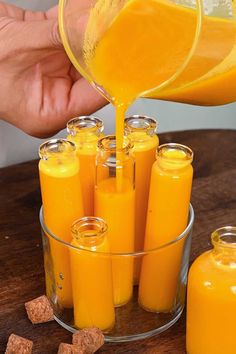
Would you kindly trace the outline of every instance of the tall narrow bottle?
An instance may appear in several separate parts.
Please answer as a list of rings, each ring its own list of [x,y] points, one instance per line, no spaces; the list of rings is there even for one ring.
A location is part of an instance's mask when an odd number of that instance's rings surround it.
[[[225,226],[213,232],[211,237],[213,248],[209,251],[205,252],[197,258],[191,267],[189,272],[187,306],[187,331],[186,340],[188,354],[200,354],[204,353],[211,354],[235,354],[236,350],[235,322],[236,314],[236,227],[230,226]]]
[[[44,220],[47,227],[55,236],[66,242],[71,242],[71,224],[77,219],[83,216],[83,207],[82,196],[79,173],[79,162],[76,153],[75,145],[65,139],[52,139],[40,146],[39,151],[40,160],[39,165],[39,170]],[[70,272],[69,265],[69,254],[66,247],[62,244],[54,239],[50,238],[50,249],[53,263],[56,292],[58,300],[58,304],[62,307],[69,308],[73,306]]]
[[[193,169],[191,164],[193,157],[192,150],[183,145],[177,144],[164,144],[159,147],[157,151],[157,159],[153,166],[152,171],[149,198],[144,250],[153,250],[173,241],[184,231],[187,226],[193,174]],[[184,243],[184,238],[183,241],[174,243],[156,252],[149,254],[143,258],[140,280],[139,293],[139,302],[142,307],[149,311],[158,312],[169,312],[173,309],[176,295],[179,274]]]
[[[69,121],[67,125],[68,136],[67,139],[73,142],[76,146],[76,150],[79,158],[80,166],[80,174],[82,191],[83,197],[84,209],[85,215],[90,216],[94,215],[94,199],[95,177],[95,164],[97,149],[97,142],[103,135],[104,126],[102,121],[96,117],[90,116],[80,116],[82,117],[77,117]]]
[[[77,328],[97,327],[106,332],[113,328],[115,320],[115,313],[113,301],[112,270],[112,264],[109,244],[107,236],[107,225],[102,219],[95,217],[85,217],[75,222],[72,226],[72,231],[73,239],[71,245],[75,247],[70,249],[71,274],[74,306],[74,323]]]
[[[108,236],[112,253],[130,253],[134,251],[134,228],[135,206],[134,171],[134,160],[130,154],[131,146],[130,142],[125,141],[122,149],[117,149],[115,136],[106,136],[98,142],[98,152],[96,176],[95,201],[95,215],[105,219],[108,225]],[[113,290],[115,306],[121,306],[128,302],[132,297],[133,285],[133,258],[115,255],[112,260],[113,282]]]
[[[159,140],[156,134],[157,124],[155,119],[145,116],[134,115],[125,119],[125,134],[133,144],[133,149],[135,160],[135,252],[143,251],[146,223],[146,219],[151,173],[152,166],[156,159],[156,150],[159,144]],[[138,283],[140,274],[141,264],[141,259],[136,259],[134,265],[134,282]]]

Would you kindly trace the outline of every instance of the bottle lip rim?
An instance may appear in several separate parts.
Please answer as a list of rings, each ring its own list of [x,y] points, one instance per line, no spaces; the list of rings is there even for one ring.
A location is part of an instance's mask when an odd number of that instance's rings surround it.
[[[66,247],[71,248],[77,250],[81,250],[85,252],[92,252],[95,254],[100,255],[106,257],[128,257],[138,257],[146,255],[155,253],[165,248],[170,247],[186,237],[186,240],[191,237],[194,220],[194,210],[191,204],[189,206],[189,217],[187,226],[183,232],[173,240],[169,242],[155,248],[143,251],[131,252],[102,252],[98,251],[86,250],[84,248],[72,245],[68,242],[61,239],[50,231],[45,223],[43,213],[43,206],[41,207],[39,215],[40,222],[42,230],[49,238],[52,238],[60,244],[62,244]]]
[[[193,160],[194,154],[191,148],[185,145],[177,143],[164,143],[166,144],[159,145],[157,149],[156,155],[157,159],[159,157],[171,163],[177,163],[181,162],[188,161],[191,163]],[[164,154],[164,153],[167,149],[170,150],[179,150],[184,152],[185,154],[185,158],[184,156],[179,158],[178,157],[172,158],[171,159]]]
[[[53,158],[57,158],[56,154],[53,157],[52,153],[58,153],[59,154],[64,153],[68,154],[72,153],[76,151],[76,147],[74,143],[66,139],[62,138],[57,138],[59,139],[54,138],[46,141],[40,145],[38,149],[38,154],[41,160],[47,160]],[[53,149],[57,147],[59,148],[57,151],[57,149]],[[60,147],[64,147],[61,150],[60,150]],[[67,149],[64,148],[67,147]]]
[[[71,119],[67,122],[67,133],[71,135],[75,135],[76,133],[83,132],[86,130],[95,131],[99,131],[99,133],[102,133],[104,129],[104,125],[103,121],[99,118],[95,116],[89,116],[83,115],[85,116],[77,116]],[[82,123],[90,123],[90,126],[85,126],[87,125]]]
[[[123,147],[121,148],[117,148],[116,141],[116,135],[108,135],[98,140],[98,144],[97,145],[99,149],[104,151],[111,152],[128,152],[133,146],[132,142],[126,137],[124,137],[123,143]],[[107,146],[106,147],[105,142],[113,142],[114,145],[112,146]]]
[[[211,237],[211,239],[213,246],[226,248],[229,249],[235,249],[236,251],[236,226],[227,225],[219,228],[212,232]],[[232,239],[232,238],[234,238],[233,242]]]
[[[90,225],[93,226],[97,226],[97,228],[94,233],[94,235],[90,235],[91,237],[98,236],[98,237],[103,235],[103,234],[107,232],[108,228],[107,224],[102,218],[94,216],[87,216],[83,217],[74,221],[71,227],[71,231],[72,235],[76,237],[77,236],[80,234],[79,228],[82,227],[80,228],[86,227]]]
[[[158,121],[153,117],[152,117],[145,115],[133,115],[125,118],[125,130],[130,131],[128,132],[135,131],[133,132],[146,131],[151,131],[156,132],[156,131],[158,127]],[[136,120],[140,120],[139,119],[144,121],[145,124],[143,126],[139,127],[133,126],[131,125],[132,121]]]

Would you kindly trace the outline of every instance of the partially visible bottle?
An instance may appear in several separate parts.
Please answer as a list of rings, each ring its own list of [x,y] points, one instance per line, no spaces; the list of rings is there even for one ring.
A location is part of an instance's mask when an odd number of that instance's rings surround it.
[[[188,282],[187,305],[187,354],[236,354],[236,348],[235,322],[236,316],[236,227],[231,226],[227,226],[218,229],[212,233],[211,239],[214,248],[204,253],[196,259],[190,269]]]
[[[40,158],[39,165],[39,171],[44,220],[47,227],[51,232],[63,241],[67,242],[71,242],[71,224],[77,219],[84,215],[82,196],[79,173],[79,162],[76,153],[76,148],[73,143],[65,139],[52,139],[42,144],[39,149],[39,154]],[[61,307],[69,308],[73,306],[70,275],[69,262],[69,255],[66,247],[62,244],[54,239],[50,238],[50,250],[53,262],[54,272],[58,302]]]
[[[170,143],[159,146],[157,150],[157,158],[152,169],[148,208],[144,250],[153,250],[175,240],[186,228],[188,220],[193,173],[192,163],[193,157],[193,153],[191,149],[183,145]],[[174,308],[184,243],[184,238],[180,242],[176,242],[171,246],[165,247],[158,253],[153,252],[143,257],[140,280],[139,293],[139,302],[142,307],[149,311],[156,312],[171,312]]]
[[[103,135],[104,126],[102,121],[96,117],[90,116],[80,116],[82,117],[77,117],[69,121],[67,125],[67,130],[68,134],[67,139],[73,142],[76,146],[76,150],[79,158],[80,164],[80,174],[83,197],[84,209],[85,215],[88,216],[94,215],[94,198],[95,176],[95,164],[97,149],[97,142]]]
[[[95,215],[105,219],[108,225],[108,236],[112,253],[130,253],[134,252],[134,229],[135,207],[134,169],[134,159],[130,153],[132,146],[126,138],[122,149],[117,148],[115,136],[108,136],[101,139],[98,144],[99,150],[97,160],[95,196]],[[125,304],[132,298],[133,286],[133,258],[130,256],[114,255],[112,260],[113,282],[113,290],[115,306],[121,306]]]
[[[145,116],[135,115],[125,119],[125,134],[133,144],[133,149],[135,160],[135,252],[143,251],[146,224],[146,220],[151,173],[152,166],[156,159],[156,150],[159,144],[158,136],[156,135],[157,123],[155,119]],[[141,266],[141,259],[136,259],[134,266],[134,282],[136,285],[139,281]]]
[[[109,243],[107,236],[107,225],[102,219],[95,217],[84,217],[77,221],[72,226],[72,231],[73,239],[71,243],[72,247],[70,249],[71,274],[74,306],[74,323],[76,327],[80,329],[88,327],[97,327],[105,332],[109,332],[115,324],[115,311],[113,301],[112,270],[112,266]]]

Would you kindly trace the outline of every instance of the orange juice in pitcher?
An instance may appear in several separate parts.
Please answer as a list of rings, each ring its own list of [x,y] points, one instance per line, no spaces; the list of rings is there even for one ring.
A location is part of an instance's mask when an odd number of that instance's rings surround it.
[[[236,100],[236,3],[232,0],[221,1],[207,0],[186,1],[172,0],[96,0],[92,3],[88,0],[80,2],[73,0],[60,0],[59,9],[59,24],[62,41],[66,51],[73,64],[84,77],[116,107],[116,126],[117,146],[121,149],[124,132],[124,121],[125,113],[130,104],[140,97],[147,97],[206,105],[215,105],[228,103]]]

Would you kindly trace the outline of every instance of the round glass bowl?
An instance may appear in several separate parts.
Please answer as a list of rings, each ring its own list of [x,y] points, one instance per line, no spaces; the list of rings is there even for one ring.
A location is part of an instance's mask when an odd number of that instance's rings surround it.
[[[194,211],[190,204],[188,224],[184,232],[171,242],[153,250],[135,253],[125,253],[115,254],[82,249],[74,246],[61,240],[50,232],[44,222],[42,207],[40,213],[44,253],[44,260],[47,296],[53,304],[55,320],[66,329],[72,332],[83,327],[83,323],[87,323],[86,327],[102,325],[106,342],[123,342],[146,338],[165,331],[179,319],[184,308],[191,241],[191,237],[194,220]],[[133,270],[131,290],[123,304],[109,308],[107,297],[110,290],[114,286],[112,269],[113,265]],[[126,285],[128,277],[119,280],[121,294]],[[109,281],[104,281],[104,273],[112,275]],[[109,316],[113,317],[110,328],[104,328],[109,326]]]

